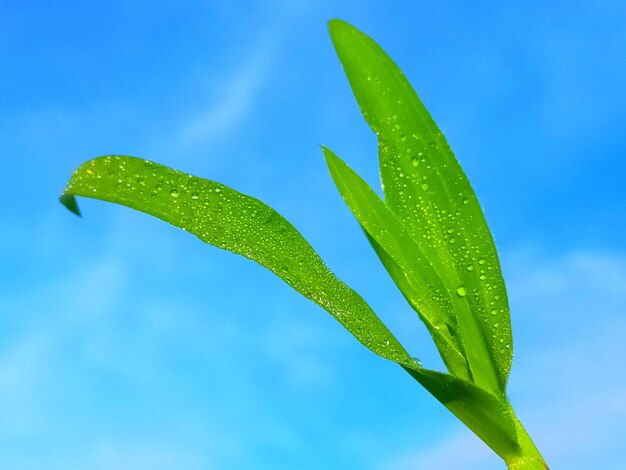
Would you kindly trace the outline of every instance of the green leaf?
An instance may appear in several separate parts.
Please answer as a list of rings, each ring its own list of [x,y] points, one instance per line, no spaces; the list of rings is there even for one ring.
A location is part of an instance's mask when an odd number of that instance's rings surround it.
[[[463,378],[469,378],[464,348],[458,335],[454,334],[458,329],[455,308],[463,308],[462,299],[455,299],[456,305],[452,301],[438,273],[438,267],[434,266],[427,260],[419,246],[414,242],[395,215],[390,211],[370,187],[350,167],[327,148],[322,147],[332,177],[346,203],[368,236],[390,274],[411,306],[415,309],[435,340],[443,360],[451,372]]]
[[[442,359],[448,371],[455,376],[466,379],[469,378],[468,364],[457,342],[457,338],[450,335],[448,328],[436,328],[431,321],[422,314],[423,309],[419,307],[420,292],[419,288],[414,287],[406,273],[363,227],[367,238],[391,277],[402,293],[409,304],[417,313],[426,326],[430,334],[434,341]]]
[[[292,225],[273,209],[258,200],[218,183],[189,175],[149,161],[125,156],[105,156],[88,161],[77,168],[68,183],[60,201],[73,212],[79,213],[74,196],[82,196],[121,204],[153,216],[189,232],[205,242],[253,260],[270,270],[297,291],[326,310],[366,347],[380,356],[406,366],[412,365],[414,361],[360,296],[337,278],[326,266],[310,245]]]
[[[451,375],[429,370],[404,367],[406,371],[435,397],[502,458],[508,461],[521,454],[517,425],[517,421],[509,404],[500,400],[484,390],[471,383]]]
[[[330,22],[330,32],[335,47],[363,115],[378,137],[381,176],[387,205],[398,218],[431,265],[443,267],[439,272],[449,292],[460,289],[480,331],[465,331],[461,333],[467,352],[482,341],[490,354],[477,363],[468,358],[475,382],[503,395],[512,360],[512,342],[507,295],[494,243],[475,195],[464,173],[440,131],[405,77],[397,66],[373,40],[345,22],[334,20]]]

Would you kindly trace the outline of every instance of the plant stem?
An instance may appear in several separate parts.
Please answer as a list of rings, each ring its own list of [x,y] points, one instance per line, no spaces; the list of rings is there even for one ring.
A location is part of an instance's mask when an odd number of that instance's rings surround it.
[[[520,447],[520,451],[519,454],[505,459],[508,470],[549,470],[547,465],[536,447],[530,437],[517,417],[515,417],[515,424],[518,437],[518,443]]]

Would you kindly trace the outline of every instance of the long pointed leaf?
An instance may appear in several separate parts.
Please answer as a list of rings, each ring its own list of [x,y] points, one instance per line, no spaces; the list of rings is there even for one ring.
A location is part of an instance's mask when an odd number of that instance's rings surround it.
[[[365,232],[383,252],[388,265],[395,275],[393,278],[398,280],[400,289],[405,296],[409,296],[409,303],[414,306],[429,330],[435,333],[446,346],[445,351],[462,355],[463,346],[453,332],[457,330],[456,318],[454,310],[455,306],[451,303],[445,287],[436,270],[427,260],[420,249],[413,241],[395,215],[388,210],[385,205],[368,185],[344,162],[329,149],[322,147],[330,173],[342,197]],[[469,377],[466,370],[464,376]]]
[[[345,22],[334,20],[330,24],[331,37],[363,115],[378,137],[381,172],[386,202],[403,223],[413,239],[418,243],[424,254],[432,263],[455,271],[460,284],[448,288],[461,288],[482,332],[482,341],[486,342],[502,394],[509,373],[512,359],[512,342],[507,295],[494,243],[473,190],[442,134],[399,68],[373,40]]]
[[[413,285],[410,279],[405,272],[375,239],[371,237],[365,228],[361,226],[365,232],[367,238],[391,277],[402,293],[409,304],[417,313],[426,326],[430,334],[434,341],[442,359],[448,371],[452,374],[461,378],[469,379],[468,363],[459,349],[459,345],[450,336],[448,328],[436,328],[423,314],[419,304],[420,294],[419,290]]]
[[[186,174],[152,162],[132,157],[120,156],[105,156],[88,161],[76,169],[64,191],[61,202],[74,212],[79,213],[74,196],[82,196],[121,204],[156,217],[189,232],[205,242],[253,260],[270,270],[293,288],[326,310],[366,347],[380,356],[404,365],[410,365],[414,361],[360,296],[337,278],[326,266],[310,245],[292,225],[273,209],[258,200],[218,183]]]
[[[458,291],[458,282],[445,277],[451,273],[440,266],[433,266],[405,229],[403,225],[374,192],[351,168],[328,149],[323,148],[331,174],[343,198],[359,222],[367,232],[385,251],[407,276],[409,286],[414,288],[404,294],[413,294],[414,301],[420,313],[432,322],[435,330],[440,330],[445,326],[445,335],[451,345],[456,344],[459,352],[463,353],[468,361],[474,382],[498,395],[497,377],[488,373],[492,371],[489,353],[478,326],[462,293]]]

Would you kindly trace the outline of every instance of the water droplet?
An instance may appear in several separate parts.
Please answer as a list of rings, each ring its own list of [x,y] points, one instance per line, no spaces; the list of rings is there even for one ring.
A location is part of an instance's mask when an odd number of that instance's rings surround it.
[[[179,193],[178,193],[177,189],[172,189],[170,192],[170,196],[174,198],[178,198],[179,197]]]
[[[424,191],[428,190],[429,187],[427,183],[423,183],[422,182],[421,187]]]
[[[494,310],[491,310],[491,315],[495,315],[494,316],[497,314],[497,310],[496,309],[492,309]]]
[[[482,265],[486,262],[485,261],[482,257],[481,260],[480,258],[478,262],[481,266]]]
[[[479,276],[480,280],[484,281],[486,279],[486,275],[483,274]]]
[[[219,188],[215,188],[215,192],[218,193],[222,192],[221,191],[221,189]]]
[[[410,361],[411,361],[411,365],[412,365],[416,367],[422,367],[422,363],[421,362],[418,358],[414,357],[412,357]]]
[[[198,193],[193,193],[191,197],[191,199],[196,200],[200,199],[199,198],[199,197]]]
[[[457,288],[457,293],[460,297],[464,297],[466,294],[466,290],[464,286],[459,286],[461,287]]]
[[[493,326],[496,328],[498,328],[499,327],[499,323],[497,322],[495,322]]]
[[[469,199],[465,198],[466,199],[463,199],[462,203],[463,205],[467,205],[469,203]]]
[[[413,167],[417,167],[419,164],[419,159],[416,157],[412,157],[411,160],[411,164]]]
[[[467,271],[472,271],[474,270],[474,266],[473,265],[469,265],[468,267],[467,265]]]

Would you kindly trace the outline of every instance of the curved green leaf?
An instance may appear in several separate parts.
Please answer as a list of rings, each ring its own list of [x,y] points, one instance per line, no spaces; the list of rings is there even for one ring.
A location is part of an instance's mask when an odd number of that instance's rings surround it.
[[[124,156],[105,156],[88,161],[77,168],[68,183],[60,201],[73,212],[79,213],[74,196],[83,196],[121,204],[156,217],[189,232],[205,242],[253,260],[270,270],[297,291],[326,310],[334,317],[366,347],[378,355],[403,365],[411,365],[413,360],[363,299],[334,275],[326,266],[310,245],[292,225],[274,210],[262,202],[218,183],[177,171],[150,161]]]
[[[416,244],[398,219],[362,178],[357,175],[351,168],[329,150],[324,147],[324,151],[331,174],[343,198],[367,233],[389,256],[405,274],[407,282],[399,285],[405,296],[410,296],[410,304],[416,306],[419,313],[430,322],[431,329],[446,339],[445,349],[440,351],[442,356],[457,352],[462,354],[467,358],[473,382],[498,395],[498,387],[497,378],[491,365],[490,356],[478,326],[466,300],[454,271],[445,270],[442,266],[433,265],[424,254],[420,246]],[[450,371],[465,379],[468,373],[454,369]],[[456,363],[446,357],[443,361],[451,365]],[[386,264],[387,270],[393,270],[395,266]]]
[[[343,21],[334,20],[330,22],[330,32],[335,47],[365,120],[378,136],[380,167],[386,203],[399,219],[431,264],[456,273],[443,279],[458,279],[457,284],[447,286],[451,291],[461,286],[466,294],[465,299],[478,323],[499,383],[498,389],[503,394],[512,359],[512,342],[507,295],[495,246],[481,209],[468,180],[441,133],[408,81],[397,66],[372,39]]]

